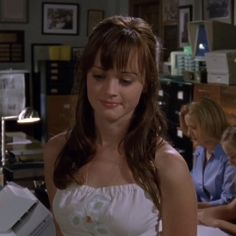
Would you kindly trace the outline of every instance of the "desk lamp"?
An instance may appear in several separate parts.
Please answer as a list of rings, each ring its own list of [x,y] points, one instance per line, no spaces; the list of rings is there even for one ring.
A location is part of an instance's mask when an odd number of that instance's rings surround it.
[[[6,162],[6,151],[5,144],[6,146],[5,139],[5,121],[10,120],[17,120],[17,123],[23,124],[26,123],[33,123],[39,121],[40,119],[38,114],[37,111],[36,111],[29,107],[26,107],[26,108],[22,110],[18,116],[5,116],[1,117],[1,161],[2,167],[5,166]]]

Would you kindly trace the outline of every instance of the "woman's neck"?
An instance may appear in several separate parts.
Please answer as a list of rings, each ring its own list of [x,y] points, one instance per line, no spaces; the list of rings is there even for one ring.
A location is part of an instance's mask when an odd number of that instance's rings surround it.
[[[219,142],[216,140],[209,142],[205,144],[205,147],[208,154],[211,155],[214,153],[215,149]]]
[[[116,123],[102,122],[98,122],[96,123],[97,135],[97,141],[98,145],[104,146],[117,147],[120,143],[123,138],[124,137],[128,127],[128,124]]]

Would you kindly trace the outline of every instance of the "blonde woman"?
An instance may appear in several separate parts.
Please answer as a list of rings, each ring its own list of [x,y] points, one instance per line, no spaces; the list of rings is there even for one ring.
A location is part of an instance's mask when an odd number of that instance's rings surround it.
[[[223,232],[226,232],[230,234],[228,235],[236,235],[236,199],[230,203],[226,205],[216,207],[212,207],[204,210],[204,211],[199,212],[199,219],[200,223],[209,226],[216,228],[219,228],[224,231],[219,234],[219,236],[227,234]],[[236,166],[236,126],[231,126],[233,127],[228,127],[224,132],[222,136],[221,142],[224,150],[225,152],[228,156],[231,164],[235,166]],[[201,234],[198,236],[202,236]],[[214,229],[209,229],[212,230]]]
[[[187,134],[193,141],[195,147],[193,165],[191,172],[197,194],[198,202],[198,209],[227,204],[233,200],[236,196],[236,181],[235,183],[236,168],[231,165],[227,156],[220,142],[223,131],[228,127],[228,123],[224,111],[217,103],[212,100],[204,97],[201,101],[191,103],[182,107],[181,111],[180,122],[182,128],[185,134]]]

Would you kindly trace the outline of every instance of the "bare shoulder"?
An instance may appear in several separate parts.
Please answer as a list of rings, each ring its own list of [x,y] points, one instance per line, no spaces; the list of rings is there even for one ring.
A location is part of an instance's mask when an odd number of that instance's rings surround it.
[[[63,132],[49,139],[49,140],[44,146],[44,163],[47,164],[53,164],[55,161],[56,157],[57,157],[64,146],[66,142],[68,136],[66,132]]]
[[[50,201],[51,205],[54,198],[56,191],[56,187],[53,180],[54,166],[56,160],[58,156],[65,144],[67,139],[67,133],[65,132],[66,133],[61,133],[51,138],[44,146],[44,151],[43,155],[44,161],[44,170],[45,180],[48,192],[48,194]]]
[[[165,142],[164,142],[157,151],[156,154],[155,162],[158,169],[159,177],[162,179],[169,180],[173,180],[173,179],[177,181],[178,179],[181,180],[191,173],[189,173],[189,171],[188,167],[183,157],[178,153],[176,149],[172,147],[169,143]]]
[[[185,161],[181,155],[169,144],[167,142],[163,142],[163,144],[157,149],[156,154],[156,164],[158,171],[158,177],[160,185],[161,199],[161,207],[163,223],[163,235],[170,235],[181,236],[185,235],[192,236],[196,235],[197,215],[197,204],[195,191],[189,169]]]

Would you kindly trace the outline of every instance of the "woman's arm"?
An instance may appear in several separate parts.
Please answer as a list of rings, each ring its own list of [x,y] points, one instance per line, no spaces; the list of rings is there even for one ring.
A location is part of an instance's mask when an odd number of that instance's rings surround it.
[[[204,202],[198,202],[198,209],[202,209],[212,207],[212,205],[208,204],[210,203]]]
[[[236,225],[230,222],[223,220],[218,219],[216,222],[216,227],[217,227],[227,232],[235,235],[236,233]]]
[[[169,145],[165,145],[161,149],[157,154],[156,163],[158,169],[160,182],[161,198],[161,205],[162,227],[163,231],[161,236],[181,236],[185,235],[192,236],[196,236],[197,232],[197,204],[195,191],[191,177],[186,163],[176,150]]]
[[[217,199],[212,201],[207,202],[212,206],[218,206],[228,204],[236,197],[236,183],[235,181],[236,171],[235,167],[231,165],[229,161],[227,156],[224,157],[227,158],[227,162],[223,163],[223,162],[220,164],[224,166],[222,167],[224,170],[223,172],[222,170],[221,177],[223,179],[223,183],[218,182],[216,181],[212,182],[212,186],[215,186],[216,195],[217,194],[221,196]]]
[[[205,217],[205,218],[201,216],[199,219],[199,223],[209,226],[217,228],[221,228],[220,229],[232,234],[236,234],[236,226],[235,224],[225,220],[212,217]]]
[[[235,221],[236,219],[236,199],[230,203],[225,205],[207,208],[208,209],[202,209],[198,211],[198,217],[199,223],[204,224],[209,226],[213,226],[217,227],[219,226],[215,226],[215,219],[217,219],[229,221]]]
[[[64,135],[59,135],[49,140],[49,141],[44,147],[44,156],[43,154],[44,162],[44,171],[45,179],[47,190],[48,195],[51,207],[52,210],[52,203],[56,192],[56,188],[53,181],[54,164],[59,153],[63,146],[65,142],[64,139],[65,141]],[[54,219],[56,230],[56,235],[58,236],[62,236],[62,233],[61,233],[57,224]]]
[[[236,199],[229,204],[210,208],[201,210],[199,211],[198,216],[199,223],[209,226],[221,228],[221,229],[226,231],[230,233],[236,233],[236,225],[230,222],[235,221],[236,217]]]
[[[224,179],[223,186],[219,186],[222,188],[222,191],[221,197],[224,201],[226,205],[226,203],[229,204],[236,196],[236,184],[235,179],[236,173],[236,169],[230,162],[227,156],[226,157],[227,161],[224,168],[225,169],[224,174]]]

